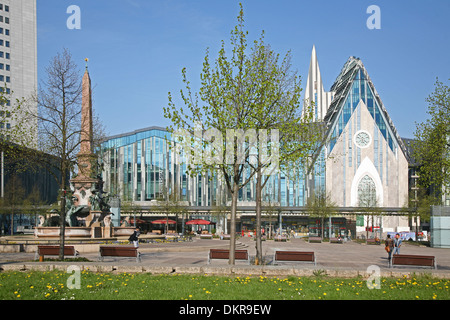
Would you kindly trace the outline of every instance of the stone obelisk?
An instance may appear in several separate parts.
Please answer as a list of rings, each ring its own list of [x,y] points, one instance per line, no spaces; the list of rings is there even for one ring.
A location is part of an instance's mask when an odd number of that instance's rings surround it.
[[[97,157],[93,151],[93,134],[92,111],[92,100],[91,81],[87,66],[86,64],[86,69],[82,79],[82,98],[81,121],[80,146],[80,150],[77,155],[78,165],[78,175],[70,181],[74,189],[74,196],[77,198],[76,205],[90,206],[89,198],[92,194],[91,187],[98,187],[99,179],[96,175]]]

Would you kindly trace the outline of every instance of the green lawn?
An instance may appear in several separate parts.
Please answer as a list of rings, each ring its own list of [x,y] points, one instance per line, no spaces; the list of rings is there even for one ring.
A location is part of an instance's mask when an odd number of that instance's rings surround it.
[[[68,284],[68,278],[73,274],[60,271],[50,272],[0,272],[0,300],[90,300],[133,299],[156,300],[160,299],[169,300],[291,300],[303,299],[312,300],[325,299],[356,300],[361,299],[365,300],[380,299],[446,300],[450,299],[450,279],[436,279],[425,276],[418,276],[414,278],[384,278],[380,279],[381,289],[368,289],[366,280],[357,278],[349,279],[342,279],[326,277],[299,277],[277,278],[255,277],[223,277],[203,275],[153,275],[146,273],[131,274],[95,273],[87,271],[81,271],[79,280],[80,289],[69,289]]]

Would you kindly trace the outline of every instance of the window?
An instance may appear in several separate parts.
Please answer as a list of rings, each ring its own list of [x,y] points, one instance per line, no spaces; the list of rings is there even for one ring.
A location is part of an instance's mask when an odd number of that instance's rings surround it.
[[[7,17],[5,17],[5,23],[8,24],[9,24],[9,18]]]
[[[5,35],[9,35],[9,29],[5,29]]]
[[[6,41],[5,44],[6,47],[10,47],[10,41]]]
[[[10,76],[6,76],[6,82],[9,83],[10,83]]]
[[[4,75],[0,75],[0,81],[3,82],[4,80]]]
[[[6,53],[6,59],[10,59],[10,53]]]
[[[359,206],[362,207],[375,207],[377,204],[376,192],[376,188],[375,184],[373,180],[370,176],[366,175],[360,180],[358,187],[358,192]]]
[[[6,70],[9,71],[10,71],[10,65],[8,64],[6,64]]]
[[[7,5],[5,5],[5,11],[8,12],[9,12],[9,6]]]

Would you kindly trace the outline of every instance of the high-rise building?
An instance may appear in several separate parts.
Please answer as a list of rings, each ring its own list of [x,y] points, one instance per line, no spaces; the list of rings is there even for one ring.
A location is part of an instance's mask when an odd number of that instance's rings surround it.
[[[28,100],[37,89],[37,38],[36,15],[36,0],[0,0],[0,87],[6,87],[11,94],[8,104],[13,105],[15,100],[24,98]],[[36,140],[37,138],[37,120],[33,121],[29,120],[28,124]],[[37,111],[37,103],[32,101],[27,101],[27,107],[33,111]],[[7,118],[6,123],[2,123],[5,129],[12,127],[15,123],[9,123]]]

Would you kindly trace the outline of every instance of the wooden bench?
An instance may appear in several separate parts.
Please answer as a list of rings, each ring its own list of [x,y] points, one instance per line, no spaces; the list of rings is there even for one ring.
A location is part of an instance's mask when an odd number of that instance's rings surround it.
[[[275,265],[278,261],[291,262],[310,262],[314,263],[315,266],[316,264],[316,260],[314,252],[310,252],[290,251],[278,251],[278,250],[274,252],[274,257],[273,261]]]
[[[223,240],[230,240],[231,238],[232,237],[228,234],[225,234],[221,235],[220,239]]]
[[[341,243],[342,245],[343,241],[342,238],[330,238],[329,241],[331,243]]]
[[[308,241],[309,243],[314,242],[322,243],[320,242],[322,242],[322,238],[320,237],[309,237]]]
[[[40,262],[44,261],[44,256],[48,255],[55,256],[59,256],[60,246],[58,245],[53,245],[55,246],[49,245],[38,245],[37,248],[35,256],[35,260],[39,259]],[[71,256],[75,257],[79,255],[78,251],[75,250],[74,246],[64,246],[64,256]]]
[[[394,265],[413,266],[419,266],[430,267],[436,269],[437,269],[437,267],[436,260],[434,256],[410,255],[404,255],[396,254],[392,256],[390,267],[393,267]]]
[[[200,237],[200,239],[213,239],[213,235],[211,234],[201,234]]]
[[[367,245],[380,245],[381,243],[382,242],[378,239],[367,239],[366,242]]]
[[[99,255],[99,261],[103,261],[103,257],[107,256],[124,257],[136,257],[136,262],[140,262],[141,260],[141,253],[136,250],[139,248],[127,246],[100,246]]]
[[[228,260],[230,255],[229,254],[229,250],[227,249],[210,249],[210,251],[208,257],[208,264],[210,264],[212,259],[224,259]],[[250,264],[250,260],[249,258],[248,251],[246,250],[235,250],[235,260],[243,260],[247,261],[248,264]]]

